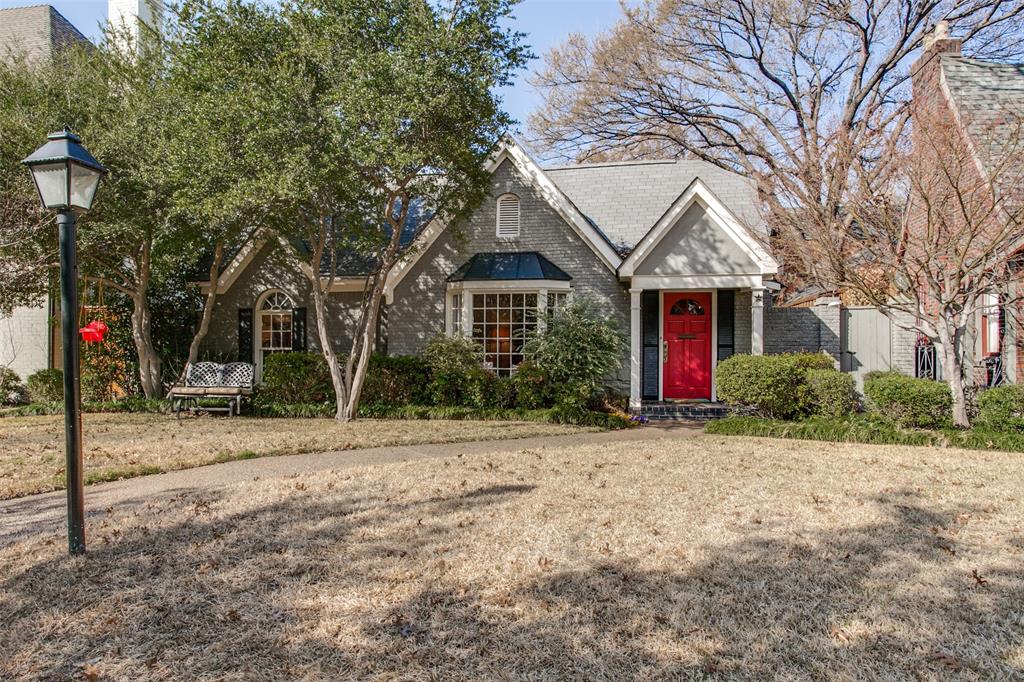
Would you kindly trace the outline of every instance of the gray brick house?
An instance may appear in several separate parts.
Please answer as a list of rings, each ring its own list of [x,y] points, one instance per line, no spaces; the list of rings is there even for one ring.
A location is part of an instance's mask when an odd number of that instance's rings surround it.
[[[512,140],[507,140],[488,164],[492,180],[490,195],[468,220],[451,229],[436,221],[427,224],[415,238],[415,247],[391,274],[386,285],[386,321],[381,323],[382,348],[391,354],[416,354],[436,333],[461,334],[481,343],[488,367],[500,374],[511,374],[522,359],[523,340],[535,329],[543,311],[574,297],[588,300],[600,314],[615,322],[627,337],[618,374],[610,378],[638,409],[646,401],[715,401],[715,365],[735,353],[762,353],[768,350],[827,350],[839,361],[838,308],[830,319],[824,308],[796,309],[800,323],[784,308],[765,314],[778,265],[765,246],[766,228],[759,215],[752,182],[702,161],[641,161],[542,168]],[[267,353],[316,347],[315,319],[306,316],[310,288],[276,243],[253,241],[227,264],[216,284],[219,294],[206,353],[251,360],[259,366]],[[351,339],[352,315],[364,284],[359,276],[339,276],[334,283],[329,333],[343,348]]]

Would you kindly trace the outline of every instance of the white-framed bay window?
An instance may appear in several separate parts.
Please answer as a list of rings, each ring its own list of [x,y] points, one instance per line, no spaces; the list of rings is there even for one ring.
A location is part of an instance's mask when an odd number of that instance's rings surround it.
[[[484,366],[500,376],[510,376],[524,359],[524,346],[528,340],[541,326],[547,313],[570,300],[571,289],[568,281],[521,281],[471,281],[449,284],[446,317],[446,329],[450,335],[463,335],[479,344],[484,353]]]

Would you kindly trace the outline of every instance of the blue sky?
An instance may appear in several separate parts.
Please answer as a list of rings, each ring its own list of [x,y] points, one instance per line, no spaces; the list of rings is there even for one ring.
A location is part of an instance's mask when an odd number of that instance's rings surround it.
[[[528,34],[527,41],[536,55],[542,56],[550,49],[558,45],[571,33],[576,32],[591,36],[608,29],[622,16],[618,0],[525,0],[516,9],[516,27]],[[100,32],[100,25],[106,20],[107,0],[48,0],[55,8],[88,37],[95,38]],[[524,125],[530,112],[540,104],[539,95],[525,82],[526,73],[522,73],[515,86],[503,89],[502,94],[507,110]],[[47,0],[0,0],[0,7],[5,8],[43,3]],[[529,68],[534,68],[538,61]]]

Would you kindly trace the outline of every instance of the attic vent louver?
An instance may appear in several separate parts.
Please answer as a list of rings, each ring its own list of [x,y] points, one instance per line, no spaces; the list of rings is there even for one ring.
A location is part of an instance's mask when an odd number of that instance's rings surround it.
[[[506,194],[499,197],[497,201],[497,229],[496,233],[498,238],[514,238],[519,236],[520,232],[520,200],[515,194]]]

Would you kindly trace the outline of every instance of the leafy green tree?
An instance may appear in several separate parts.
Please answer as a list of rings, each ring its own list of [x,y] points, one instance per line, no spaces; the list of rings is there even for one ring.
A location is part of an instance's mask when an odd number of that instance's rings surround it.
[[[198,121],[198,141],[187,147],[233,151],[233,167],[218,167],[217,158],[197,159],[196,174],[205,176],[203,193],[220,206],[241,207],[253,226],[283,244],[309,279],[320,347],[330,370],[339,420],[354,419],[375,340],[376,325],[389,275],[408,253],[403,241],[426,210],[434,220],[452,221],[479,204],[489,185],[483,165],[511,120],[502,110],[494,88],[506,84],[528,56],[520,34],[501,26],[514,5],[510,0],[434,3],[423,0],[295,0],[279,9],[232,1],[225,3],[195,0],[182,8],[189,30],[181,49],[196,54],[213,49],[219,57],[200,78],[225,99],[221,121]],[[330,300],[341,261],[362,263],[368,271],[350,348],[337,348],[328,331]],[[248,184],[239,192],[230,179],[245,175]]]
[[[41,64],[16,58],[0,67],[0,99],[5,103],[0,112],[0,205],[4,206],[0,260],[17,275],[0,282],[0,299],[6,307],[39,300],[57,266],[54,218],[40,211],[27,173],[18,162],[40,144],[48,132],[66,125],[82,136],[87,146],[111,171],[103,184],[93,209],[80,226],[78,241],[80,273],[128,297],[132,302],[131,325],[133,342],[138,359],[140,385],[148,398],[161,395],[161,360],[152,340],[152,317],[148,297],[151,287],[179,265],[189,250],[181,245],[194,237],[175,218],[170,206],[171,195],[160,159],[169,133],[167,113],[175,107],[163,85],[166,53],[163,41],[148,41],[137,52],[124,49],[115,35],[109,33],[101,46],[69,46]]]

